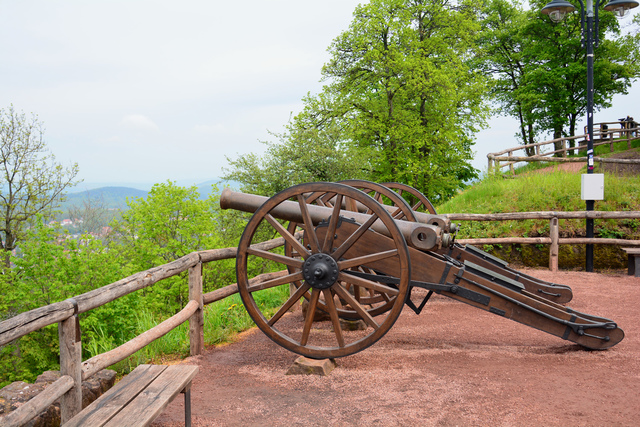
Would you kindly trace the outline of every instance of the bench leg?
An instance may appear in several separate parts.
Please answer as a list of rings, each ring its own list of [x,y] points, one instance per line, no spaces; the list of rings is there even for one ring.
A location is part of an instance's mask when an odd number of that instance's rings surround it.
[[[640,256],[628,254],[628,274],[636,277],[640,277]]]
[[[187,427],[191,427],[191,409],[190,392],[191,384],[188,384],[182,392],[184,394],[185,418],[185,426]]]

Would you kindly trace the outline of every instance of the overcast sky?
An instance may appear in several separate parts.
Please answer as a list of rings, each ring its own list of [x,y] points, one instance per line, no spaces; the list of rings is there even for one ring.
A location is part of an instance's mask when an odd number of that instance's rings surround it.
[[[302,109],[301,98],[308,92],[317,93],[320,89],[320,68],[329,59],[326,49],[335,37],[348,28],[354,8],[362,0],[327,0],[315,2],[305,0],[183,1],[138,0],[80,1],[64,0],[0,0],[0,109],[13,104],[15,110],[36,113],[44,124],[46,142],[59,161],[65,163],[78,162],[83,188],[99,183],[155,183],[169,179],[185,183],[197,183],[218,177],[227,163],[225,156],[236,158],[239,154],[264,151],[260,141],[273,139],[267,131],[281,132],[289,117]],[[511,119],[495,118],[491,128],[478,135],[474,167],[486,169],[486,153],[515,145],[516,123]],[[614,108],[596,115],[596,121],[615,120],[629,114],[639,116],[640,83],[635,83],[630,95],[615,97]]]

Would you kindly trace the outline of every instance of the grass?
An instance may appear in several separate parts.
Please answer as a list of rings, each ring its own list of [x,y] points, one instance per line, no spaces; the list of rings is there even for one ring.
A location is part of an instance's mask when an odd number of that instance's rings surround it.
[[[499,175],[490,175],[436,208],[438,213],[488,213],[546,211],[580,211],[585,209],[584,201],[580,197],[581,175],[562,171],[553,171],[548,173],[518,175],[517,179],[506,179]],[[522,236],[531,237],[548,235],[548,220],[527,220],[523,221],[464,222],[458,237],[467,238]],[[640,210],[640,177],[636,176],[621,177],[605,173],[605,200],[595,202],[595,210],[612,211]],[[637,234],[637,227],[632,220],[597,220],[596,225],[596,237],[625,236],[620,238],[631,238]],[[560,220],[561,233],[565,235],[578,235],[584,227],[584,220]]]
[[[232,341],[237,334],[253,327],[254,323],[246,311],[239,295],[235,294],[223,300],[205,306],[204,313],[204,335],[205,345],[213,345]],[[185,322],[162,337],[154,341],[126,359],[109,367],[121,374],[126,374],[140,364],[149,363],[165,363],[169,360],[181,359],[189,354],[189,324]],[[254,293],[256,301],[267,315],[272,314],[281,306],[289,295],[288,284]],[[137,318],[136,336],[152,328],[161,322],[148,311],[142,311]],[[110,350],[113,346],[109,337],[103,337],[100,339],[91,341],[93,349],[89,349],[91,354],[98,354]]]

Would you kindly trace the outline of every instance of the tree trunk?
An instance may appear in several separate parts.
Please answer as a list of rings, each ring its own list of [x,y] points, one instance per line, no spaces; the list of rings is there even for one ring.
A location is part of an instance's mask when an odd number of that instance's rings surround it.
[[[558,125],[554,126],[553,135],[553,140],[557,139],[562,138],[562,126],[556,126]],[[562,141],[556,141],[558,142],[554,142],[554,150],[557,151],[563,149],[563,145]],[[555,156],[553,157],[561,157],[563,153],[557,153],[553,155]]]
[[[569,125],[569,136],[575,136],[575,132],[576,120],[577,119],[576,115],[572,114],[569,119],[570,120]],[[576,145],[575,139],[572,139],[568,141],[568,146],[571,148],[575,147]],[[569,150],[567,154],[572,155],[576,152],[573,150]]]

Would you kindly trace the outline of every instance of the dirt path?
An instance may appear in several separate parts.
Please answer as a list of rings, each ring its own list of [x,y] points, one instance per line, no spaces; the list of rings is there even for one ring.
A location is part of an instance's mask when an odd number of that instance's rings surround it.
[[[373,346],[355,355],[338,360],[339,367],[328,377],[288,376],[284,374],[296,356],[273,343],[256,329],[246,333],[234,344],[208,349],[204,356],[188,359],[183,363],[197,363],[201,369],[192,386],[193,425],[345,426],[358,425],[550,425],[565,426],[638,425],[640,418],[640,279],[620,274],[601,274],[577,272],[562,272],[554,275],[544,270],[524,270],[530,275],[573,287],[574,299],[568,305],[577,310],[614,319],[625,332],[626,338],[614,348],[604,351],[587,351],[566,341],[442,297],[430,302],[419,317],[406,308],[390,332]],[[158,426],[181,425],[184,421],[182,398],[177,398],[154,424]]]

